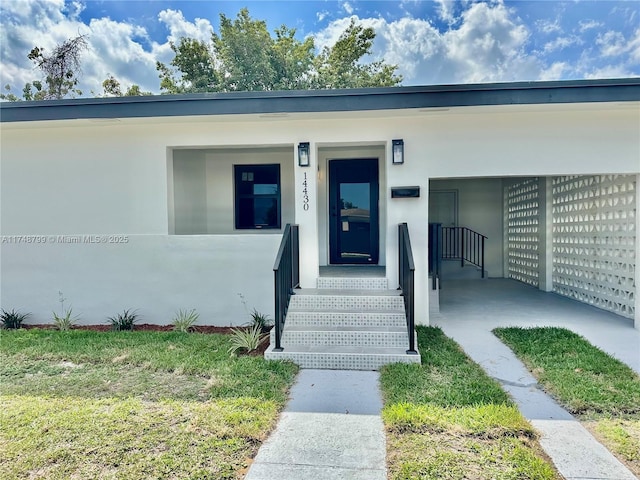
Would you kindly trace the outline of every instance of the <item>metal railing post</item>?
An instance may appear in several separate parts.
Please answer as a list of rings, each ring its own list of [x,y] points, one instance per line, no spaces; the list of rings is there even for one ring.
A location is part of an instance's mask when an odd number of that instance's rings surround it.
[[[274,351],[282,351],[283,349],[281,342],[285,319],[291,296],[294,294],[294,288],[299,287],[299,241],[298,226],[287,224],[285,228],[273,269],[274,273],[275,321],[275,344]]]
[[[481,253],[482,257],[481,262],[481,278],[485,278],[485,238],[483,235],[481,238],[482,247],[481,248]]]
[[[398,237],[399,241],[398,249],[399,269],[399,282],[404,300],[409,345],[409,349],[405,352],[408,354],[417,354],[415,347],[415,332],[414,283],[415,268],[408,229],[406,222],[399,225],[399,233]]]
[[[461,267],[464,267],[465,255],[464,257],[465,251],[465,241],[464,228],[460,228],[460,249]]]

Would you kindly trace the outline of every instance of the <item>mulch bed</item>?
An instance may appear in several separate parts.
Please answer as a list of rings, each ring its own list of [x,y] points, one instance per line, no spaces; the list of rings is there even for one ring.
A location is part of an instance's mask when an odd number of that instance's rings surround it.
[[[192,327],[192,333],[211,334],[220,334],[231,335],[233,329],[246,328],[249,327],[223,327],[215,326],[200,325]],[[147,331],[168,332],[173,330],[173,325],[162,325],[143,323],[134,325],[134,331]],[[87,330],[101,332],[108,332],[112,331],[111,325],[105,324],[99,324],[95,325],[77,325],[71,328],[75,330]],[[246,353],[238,352],[240,355],[257,356],[262,356],[269,345],[268,336],[261,344],[258,349]],[[28,329],[32,329],[36,328],[54,330],[55,326],[51,324],[23,324],[21,328]]]
[[[244,328],[242,327],[228,327],[208,326],[205,325],[201,326],[196,326],[192,327],[192,332],[197,333],[210,334],[214,333],[221,334],[231,334],[233,328]],[[174,330],[172,325],[161,325],[144,323],[140,324],[135,323],[134,331],[151,331],[166,332]],[[77,330],[87,330],[101,332],[112,331],[111,325],[105,324],[94,324],[92,325],[77,325],[71,328]],[[38,328],[39,329],[55,329],[55,326],[51,324],[23,324],[22,327],[26,329]]]

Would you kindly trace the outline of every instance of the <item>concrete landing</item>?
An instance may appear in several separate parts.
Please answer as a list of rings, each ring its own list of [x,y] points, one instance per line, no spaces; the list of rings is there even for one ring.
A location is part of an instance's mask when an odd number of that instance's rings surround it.
[[[379,374],[374,372],[302,369],[290,393],[290,399],[275,430],[260,449],[244,480],[344,480],[386,480],[386,446],[384,429],[381,417],[382,402],[379,386]]]

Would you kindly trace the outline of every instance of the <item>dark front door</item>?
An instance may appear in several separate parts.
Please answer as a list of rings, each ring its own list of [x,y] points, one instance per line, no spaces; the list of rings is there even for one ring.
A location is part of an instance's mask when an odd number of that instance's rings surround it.
[[[329,162],[330,252],[330,264],[377,264],[379,255],[378,201],[379,197],[378,172],[378,159],[359,159],[357,160],[333,160]]]

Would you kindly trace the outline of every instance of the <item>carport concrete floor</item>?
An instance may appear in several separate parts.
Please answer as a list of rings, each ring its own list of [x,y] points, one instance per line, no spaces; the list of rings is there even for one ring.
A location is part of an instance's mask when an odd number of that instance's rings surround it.
[[[510,350],[490,332],[497,326],[555,326],[567,328],[583,336],[593,344],[627,364],[640,374],[640,331],[633,328],[633,321],[555,294],[543,292],[533,287],[509,279],[491,279],[487,280],[458,280],[444,281],[440,293],[440,314],[431,314],[431,324],[442,328],[445,333],[459,343],[466,353],[509,392],[523,414],[541,433],[540,443],[565,479],[636,479],[634,475],[600,444],[573,417],[539,389],[536,380]]]

